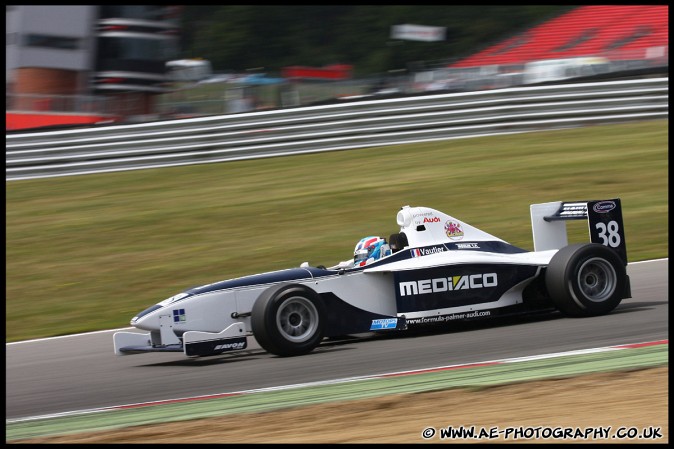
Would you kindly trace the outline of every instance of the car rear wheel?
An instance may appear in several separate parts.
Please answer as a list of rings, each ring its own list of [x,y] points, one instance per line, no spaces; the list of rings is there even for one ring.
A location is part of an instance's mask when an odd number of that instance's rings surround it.
[[[627,278],[625,267],[618,255],[612,250],[605,246],[594,243],[569,245],[559,250],[553,257],[547,269],[545,276],[546,287],[551,298],[558,309],[566,315],[578,317],[593,316],[606,314],[613,310],[621,301],[624,295]]]
[[[281,356],[292,356],[305,354],[313,350],[322,341],[325,321],[325,307],[316,293],[306,286],[297,284],[284,284],[272,287],[262,293],[255,302],[252,310],[251,323],[253,334],[260,345],[270,353]]]

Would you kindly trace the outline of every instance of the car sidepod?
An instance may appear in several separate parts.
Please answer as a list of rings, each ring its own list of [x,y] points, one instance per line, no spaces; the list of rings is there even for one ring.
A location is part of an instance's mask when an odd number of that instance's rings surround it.
[[[498,302],[506,292],[515,286],[534,277],[538,270],[537,266],[494,264],[480,264],[430,268],[419,271],[401,271],[395,273],[396,297],[398,312],[411,315],[435,310],[451,312],[466,311],[482,304],[493,303],[498,307]]]

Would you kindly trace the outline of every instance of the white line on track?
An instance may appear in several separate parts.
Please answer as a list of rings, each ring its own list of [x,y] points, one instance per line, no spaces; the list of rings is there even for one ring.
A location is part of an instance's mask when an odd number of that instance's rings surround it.
[[[520,357],[473,363],[452,365],[430,368],[362,376],[279,386],[233,392],[178,398],[148,402],[129,404],[93,409],[82,410],[45,415],[11,419],[6,420],[6,424],[62,417],[97,413],[101,412],[170,404],[180,402],[188,402],[236,396],[247,394],[303,388],[338,384],[357,381],[388,378],[392,377],[423,374],[433,372],[471,368],[512,363],[592,353],[596,353],[665,344],[669,344],[667,339],[657,341],[618,345],[580,350],[576,350],[525,357]]]

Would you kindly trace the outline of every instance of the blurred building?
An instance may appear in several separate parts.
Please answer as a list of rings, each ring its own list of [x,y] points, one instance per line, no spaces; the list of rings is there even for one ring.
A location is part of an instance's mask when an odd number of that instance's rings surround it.
[[[153,97],[165,92],[167,84],[166,62],[177,57],[179,53],[179,22],[181,10],[180,6],[152,5],[6,5],[6,77],[7,109],[18,112],[24,111],[41,112],[58,116],[57,112],[78,113],[96,112],[100,115],[130,116],[153,113]],[[80,110],[78,104],[89,105]],[[60,123],[73,123],[63,119]]]

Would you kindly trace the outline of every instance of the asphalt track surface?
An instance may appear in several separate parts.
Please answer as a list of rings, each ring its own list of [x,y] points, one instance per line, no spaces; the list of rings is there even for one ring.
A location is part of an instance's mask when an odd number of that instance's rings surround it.
[[[278,386],[476,362],[668,339],[668,259],[653,260],[628,265],[633,298],[626,299],[609,315],[591,318],[566,318],[556,312],[528,317],[495,318],[469,323],[450,323],[445,327],[426,331],[380,335],[364,334],[358,338],[341,341],[327,341],[311,353],[300,357],[282,358],[265,353],[253,340],[245,352],[204,358],[186,358],[180,353],[156,353],[119,357],[113,354],[112,334],[115,330],[6,344],[6,419],[10,419],[145,402],[223,393]]]

